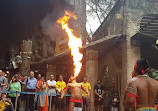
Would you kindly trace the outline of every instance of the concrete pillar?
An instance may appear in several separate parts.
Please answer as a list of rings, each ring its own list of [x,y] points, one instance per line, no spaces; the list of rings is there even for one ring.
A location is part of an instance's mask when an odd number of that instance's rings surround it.
[[[20,69],[21,75],[25,76],[23,75],[29,75],[30,70],[30,66],[32,53],[32,41],[28,40],[26,41],[25,39],[22,44],[22,48],[20,54],[21,52],[22,59],[22,63]]]
[[[96,83],[98,76],[98,51],[94,50],[87,50],[86,53],[86,74],[88,81],[91,85],[92,87],[91,91],[90,102],[93,108],[94,104],[94,86]]]
[[[131,44],[135,41],[131,42],[131,38],[128,37],[127,40],[127,80],[132,77],[132,72],[134,68],[134,64],[135,64],[137,60],[141,58],[140,50],[139,41],[135,42],[135,44]]]
[[[121,111],[124,111],[123,100],[124,102],[124,94],[125,88],[129,79],[132,77],[132,72],[134,68],[134,65],[137,60],[138,59],[139,59],[141,54],[140,53],[140,49],[138,41],[137,44],[132,44],[131,39],[132,38],[128,37],[127,36],[126,41],[127,42],[123,43],[124,50],[123,53],[123,58],[126,58],[123,61],[123,68],[122,73],[120,78],[121,80],[121,94],[120,101]]]

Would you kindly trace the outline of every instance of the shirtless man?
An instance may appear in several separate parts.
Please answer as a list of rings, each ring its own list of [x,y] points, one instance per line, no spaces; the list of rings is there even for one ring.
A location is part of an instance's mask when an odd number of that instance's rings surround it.
[[[76,78],[71,76],[69,80],[69,82],[62,92],[60,99],[63,99],[64,96],[68,90],[68,88],[71,94],[70,102],[69,107],[69,111],[82,111],[82,105],[83,101],[82,98],[82,94],[81,89],[84,90],[88,95],[88,91],[85,86],[82,85],[82,83],[78,83],[76,82]]]
[[[125,91],[125,99],[124,103],[125,109],[127,111],[131,110],[144,111],[156,111],[155,104],[156,97],[158,93],[158,82],[155,80],[149,77],[147,73],[149,69],[148,61],[144,59],[140,59],[136,62],[134,70],[138,75],[132,78],[129,82]]]

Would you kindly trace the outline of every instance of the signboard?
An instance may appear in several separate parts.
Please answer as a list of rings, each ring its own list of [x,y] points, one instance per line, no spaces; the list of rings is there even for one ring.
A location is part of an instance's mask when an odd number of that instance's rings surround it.
[[[68,44],[68,38],[57,38],[56,43],[56,55],[66,52],[70,50]]]

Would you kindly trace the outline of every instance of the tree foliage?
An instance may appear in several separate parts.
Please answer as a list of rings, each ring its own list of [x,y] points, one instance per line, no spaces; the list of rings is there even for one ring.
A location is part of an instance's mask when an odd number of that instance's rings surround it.
[[[89,32],[90,35],[92,35],[96,29],[94,30],[93,28],[95,27],[92,25],[95,21],[95,24],[96,22],[98,26],[102,23],[104,19],[110,11],[114,5],[117,0],[86,0],[87,10],[86,9],[87,17],[87,25],[90,27],[88,32]],[[91,22],[90,21],[90,20],[92,17],[94,22]]]
[[[158,71],[152,68],[150,68],[148,72],[149,77],[154,78],[152,79],[158,80]]]

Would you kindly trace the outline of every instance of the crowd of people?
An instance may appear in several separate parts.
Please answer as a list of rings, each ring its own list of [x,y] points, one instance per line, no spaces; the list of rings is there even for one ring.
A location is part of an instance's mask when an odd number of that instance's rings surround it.
[[[70,84],[70,80],[69,80],[67,85],[65,81],[64,83],[63,77],[64,76],[60,75],[57,82],[55,80],[54,76],[52,75],[51,74],[49,80],[45,81],[47,80],[39,74],[38,73],[37,79],[33,76],[35,76],[33,71],[31,71],[29,77],[25,76],[23,77],[19,74],[15,74],[9,82],[6,76],[5,78],[5,74],[1,69],[0,71],[0,89],[3,93],[0,93],[0,104],[4,104],[0,106],[0,111],[2,110],[8,111],[12,111],[16,108],[17,111],[46,111],[50,108],[54,111],[64,111],[68,110],[71,105],[68,105],[72,102],[74,102],[74,98],[79,97],[80,97],[81,101],[79,101],[83,104],[79,105],[75,103],[73,107],[77,107],[82,106],[84,108],[80,111],[89,111],[90,109],[90,93],[94,93],[92,92],[91,91],[91,87],[90,83],[87,82],[87,78],[85,75],[83,78],[83,82],[81,83],[77,83],[77,86],[83,86],[79,89],[75,88],[76,86],[74,88],[70,88],[70,90],[66,91],[64,95],[67,94],[71,94],[71,98],[70,96],[66,96],[60,97],[63,93],[66,87],[70,86],[71,87],[75,84]],[[98,79],[96,84],[94,88],[95,92],[95,101],[96,111],[103,111],[103,107],[105,95],[104,87],[103,86],[100,79]],[[118,108],[117,104],[119,104],[119,100],[117,97],[117,101],[114,97],[114,101],[111,97],[111,103],[108,107],[104,107],[104,110],[110,111],[110,108],[117,106]],[[38,94],[9,93],[5,93],[5,91],[14,92],[35,92]],[[74,93],[75,89],[76,91],[75,96]],[[73,95],[75,97],[72,99]],[[43,93],[47,93],[47,95],[45,94]],[[111,105],[112,107],[109,106]],[[117,111],[119,110],[114,110]]]
[[[38,73],[37,80],[34,76],[34,72],[32,70],[29,76],[22,77],[20,74],[15,74],[9,82],[4,73],[1,69],[0,72],[0,111],[16,111],[31,111],[48,111],[48,109],[53,109],[53,111],[89,111],[90,109],[89,100],[91,93],[94,93],[94,103],[96,111],[120,111],[120,99],[116,91],[112,97],[112,92],[106,92],[102,83],[101,79],[97,79],[97,83],[94,87],[94,92],[91,91],[91,85],[87,81],[86,75],[83,79],[83,82],[79,83],[76,82],[76,78],[72,76],[68,79],[68,84],[65,83],[61,74],[56,83],[54,76],[51,74],[49,80],[47,80]],[[140,111],[157,111],[158,109],[155,105],[155,101],[157,97],[158,91],[158,82],[148,76],[149,65],[147,59],[138,59],[134,67],[133,76],[128,83],[125,90],[124,101],[124,105],[125,111],[135,110]],[[28,94],[21,92],[28,92]],[[65,96],[66,93],[69,96]],[[31,92],[35,94],[29,93]],[[17,93],[10,93],[15,92]],[[8,92],[5,91],[10,91]]]

